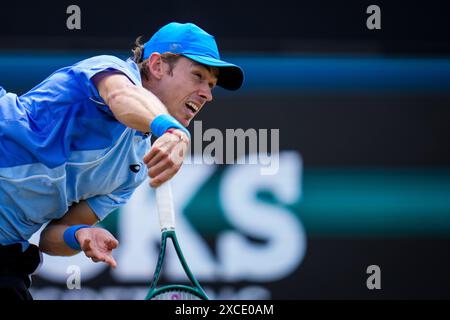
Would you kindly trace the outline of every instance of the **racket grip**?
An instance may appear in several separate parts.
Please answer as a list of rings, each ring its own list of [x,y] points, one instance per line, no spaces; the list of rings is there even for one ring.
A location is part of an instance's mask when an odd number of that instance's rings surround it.
[[[156,191],[156,202],[159,218],[160,223],[161,231],[175,229],[175,215],[171,184],[169,180],[156,188],[155,193]]]

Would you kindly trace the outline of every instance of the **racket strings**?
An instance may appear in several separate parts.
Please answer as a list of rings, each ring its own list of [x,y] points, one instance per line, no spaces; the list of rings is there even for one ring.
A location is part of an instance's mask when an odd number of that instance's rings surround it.
[[[201,300],[199,297],[194,294],[193,293],[182,290],[170,290],[159,293],[150,299],[152,300]]]

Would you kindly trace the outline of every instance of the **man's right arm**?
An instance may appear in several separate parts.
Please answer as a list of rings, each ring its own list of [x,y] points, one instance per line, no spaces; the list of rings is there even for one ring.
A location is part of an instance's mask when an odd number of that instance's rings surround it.
[[[93,81],[100,95],[111,110],[117,120],[127,126],[142,132],[149,132],[149,128],[151,123],[156,116],[169,113],[163,103],[154,94],[140,86],[134,85],[124,73],[116,72],[102,72],[93,77]]]
[[[119,72],[104,72],[94,76],[93,80],[98,90],[100,95],[109,107],[117,120],[127,126],[142,132],[149,132],[151,122],[159,115],[168,113],[167,109],[161,101],[152,93],[142,87],[134,85],[125,75]],[[176,129],[176,135],[168,133],[164,134],[155,141],[150,152],[146,154],[143,160],[148,169],[148,174],[151,178],[150,185],[155,188],[172,178],[180,169],[188,148],[189,140],[188,136],[181,130]]]

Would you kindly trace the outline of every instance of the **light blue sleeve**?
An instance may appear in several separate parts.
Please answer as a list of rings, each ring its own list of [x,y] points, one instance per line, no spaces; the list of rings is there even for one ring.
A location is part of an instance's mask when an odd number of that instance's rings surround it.
[[[136,86],[141,86],[140,74],[136,67],[131,64],[116,57],[108,55],[100,55],[102,56],[97,56],[81,61],[73,66],[72,70],[80,86],[86,93],[100,108],[109,113],[111,112],[100,95],[95,85],[92,80],[93,77],[99,73],[107,71],[117,71],[122,73],[128,77]]]
[[[94,212],[101,221],[108,216],[111,212],[120,207],[124,205],[131,197],[135,189],[136,188],[129,188],[124,190],[117,190],[109,194],[105,195],[100,195],[87,199],[86,201],[89,206]]]

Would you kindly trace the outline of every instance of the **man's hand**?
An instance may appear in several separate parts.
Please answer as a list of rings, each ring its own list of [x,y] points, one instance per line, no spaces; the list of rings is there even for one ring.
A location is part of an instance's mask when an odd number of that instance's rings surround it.
[[[75,236],[80,244],[81,249],[83,250],[86,256],[90,258],[95,262],[104,262],[114,268],[118,265],[112,255],[112,250],[118,247],[119,243],[111,233],[105,229],[96,227],[94,228],[84,228],[80,229],[76,232]]]
[[[148,174],[151,179],[150,186],[155,188],[172,178],[178,171],[181,167],[189,144],[189,139],[183,131],[175,129],[171,133],[167,132],[157,139],[153,145],[149,153],[146,154],[143,159],[148,169]]]

